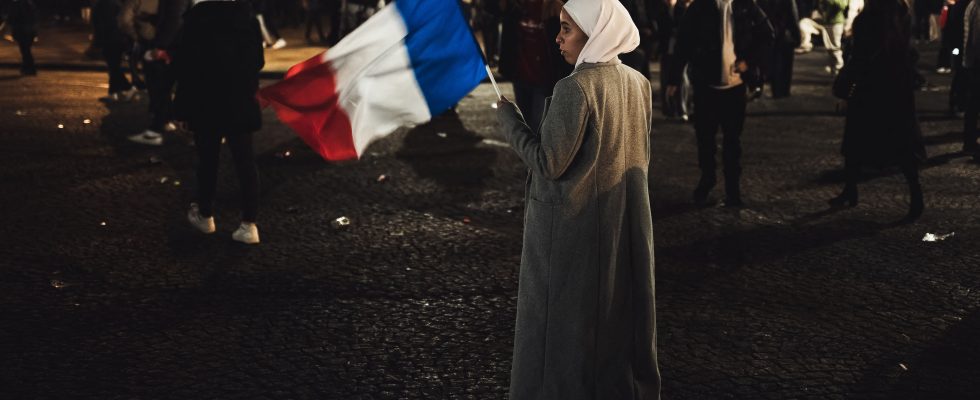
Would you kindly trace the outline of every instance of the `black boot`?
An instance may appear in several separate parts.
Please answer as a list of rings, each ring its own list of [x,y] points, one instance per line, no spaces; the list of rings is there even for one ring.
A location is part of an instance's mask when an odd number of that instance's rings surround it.
[[[858,203],[858,193],[855,185],[846,184],[841,194],[828,200],[828,204],[833,207],[855,207]]]
[[[903,220],[908,223],[913,222],[921,216],[924,210],[924,201],[921,186],[918,182],[909,184],[910,198],[910,203],[909,210],[906,216]]]
[[[693,202],[699,206],[707,205],[708,195],[713,188],[716,182],[716,177],[712,174],[702,174],[702,175],[696,188],[693,193]]]

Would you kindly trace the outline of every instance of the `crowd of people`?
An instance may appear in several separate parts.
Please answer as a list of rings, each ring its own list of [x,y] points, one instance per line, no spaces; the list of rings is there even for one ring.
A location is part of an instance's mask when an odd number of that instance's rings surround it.
[[[898,166],[907,180],[910,200],[905,222],[918,220],[925,208],[918,170],[926,155],[915,107],[915,91],[924,84],[913,40],[942,40],[937,72],[954,72],[950,108],[964,113],[963,151],[978,157],[977,120],[980,109],[980,8],[972,1],[887,0],[463,0],[463,9],[485,50],[486,60],[514,85],[514,103],[502,98],[497,108],[502,133],[530,170],[511,387],[512,398],[613,398],[658,398],[660,382],[656,356],[652,226],[648,181],[654,98],[660,98],[664,116],[693,121],[700,177],[693,186],[692,203],[705,206],[717,182],[717,137],[720,130],[725,207],[743,207],[741,139],[748,101],[761,96],[767,83],[773,99],[790,97],[794,55],[813,50],[812,36],[819,35],[827,55],[826,71],[835,77],[832,93],[846,106],[842,148],[846,181],[840,195],[827,201],[834,207],[856,206],[862,167]],[[95,0],[89,6],[95,41],[108,66],[108,102],[128,101],[146,88],[152,117],[146,129],[128,140],[153,147],[164,144],[164,132],[179,127],[193,132],[198,155],[196,200],[188,209],[187,220],[202,233],[215,233],[214,202],[220,145],[229,144],[239,182],[243,211],[234,241],[257,244],[258,180],[251,135],[263,126],[256,94],[265,48],[277,49],[287,45],[275,29],[295,16],[288,10],[304,10],[305,37],[329,44],[341,39],[346,22],[337,1]],[[36,74],[29,47],[38,33],[34,0],[5,0],[5,19],[23,54],[23,74]],[[651,61],[660,61],[660,93],[653,94]],[[326,36],[320,15],[332,15]]]

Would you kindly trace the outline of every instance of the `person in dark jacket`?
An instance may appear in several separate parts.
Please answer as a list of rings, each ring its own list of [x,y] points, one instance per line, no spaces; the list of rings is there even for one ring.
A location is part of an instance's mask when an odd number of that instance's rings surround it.
[[[801,43],[801,34],[799,24],[800,19],[795,0],[758,0],[757,4],[765,13],[773,27],[775,36],[767,64],[767,77],[770,84],[773,98],[789,97],[793,70],[794,51]]]
[[[143,132],[128,137],[132,142],[158,146],[163,144],[162,134],[172,119],[174,79],[170,64],[175,42],[182,24],[182,16],[190,4],[190,0],[125,0],[119,18],[122,31],[141,44],[143,60],[150,100],[151,122],[149,128]]]
[[[215,229],[213,207],[222,137],[226,138],[232,154],[239,181],[242,203],[242,222],[232,236],[234,240],[248,244],[259,244],[258,230],[255,224],[258,210],[258,177],[252,142],[253,133],[261,128],[261,112],[255,96],[259,83],[259,74],[264,65],[261,30],[248,2],[240,1],[204,1],[197,2],[186,14],[183,32],[177,45],[174,60],[177,87],[175,101],[176,118],[187,126],[194,134],[199,159],[197,169],[197,201],[191,205],[188,215],[190,223],[205,233],[213,233]]]
[[[36,66],[34,60],[31,49],[33,45],[34,40],[37,36],[37,22],[36,9],[33,0],[10,0],[6,8],[7,22],[10,26],[12,35],[19,48],[22,57],[22,61],[20,71],[22,75],[32,76],[37,74]]]
[[[723,155],[726,197],[723,205],[730,207],[742,206],[740,187],[741,163],[741,149],[740,138],[744,122],[746,102],[746,89],[742,75],[762,65],[773,39],[773,29],[762,10],[751,0],[696,0],[690,6],[679,26],[676,43],[674,60],[669,72],[668,97],[676,93],[685,66],[690,63],[693,70],[691,78],[694,89],[694,101],[697,114],[694,122],[698,145],[698,162],[702,175],[693,195],[694,203],[701,205],[706,204],[710,192],[716,182],[716,137],[719,126],[723,134]]]
[[[137,91],[126,77],[121,66],[122,57],[127,48],[124,33],[119,29],[118,18],[122,6],[120,0],[97,0],[93,8],[92,19],[94,31],[94,43],[102,49],[102,54],[107,66],[109,78],[108,96],[102,100],[111,101],[121,100],[126,101],[133,99]]]
[[[878,166],[899,165],[907,181],[911,199],[906,221],[911,222],[918,218],[924,210],[923,197],[917,167],[926,157],[915,107],[915,84],[917,54],[911,46],[911,16],[904,0],[867,0],[863,12],[856,17],[853,26],[854,47],[846,66],[848,79],[853,85],[852,93],[847,102],[846,119],[842,147],[845,164],[846,183],[842,193],[828,202],[833,206],[854,206],[858,203],[857,181],[863,166]]]
[[[554,44],[554,40],[560,29],[559,16],[562,6],[558,0],[508,0],[503,23],[499,71],[513,83],[516,103],[523,112],[527,122],[532,130],[537,132],[541,124],[545,108],[545,99],[551,96],[557,82],[571,72],[572,67],[565,63],[561,54]]]

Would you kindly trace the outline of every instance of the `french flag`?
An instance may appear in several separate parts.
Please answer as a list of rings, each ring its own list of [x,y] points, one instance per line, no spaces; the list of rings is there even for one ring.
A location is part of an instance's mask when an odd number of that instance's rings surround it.
[[[292,128],[307,144],[324,158],[333,161],[357,159],[372,141],[389,134],[400,126],[422,123],[450,108],[477,86],[486,76],[485,62],[461,10],[457,0],[397,0],[383,8],[333,47],[321,54],[290,68],[283,80],[260,90],[258,96],[263,105],[272,105],[280,120]]]

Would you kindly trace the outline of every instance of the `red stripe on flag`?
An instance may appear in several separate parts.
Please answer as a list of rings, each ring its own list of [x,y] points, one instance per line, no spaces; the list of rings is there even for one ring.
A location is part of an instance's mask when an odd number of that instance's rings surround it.
[[[339,106],[335,71],[329,63],[323,61],[324,53],[294,66],[287,72],[283,80],[260,90],[257,95],[262,106],[272,105],[280,120],[292,128],[303,141],[326,160],[339,161],[359,158],[353,140],[351,122],[343,109]]]

